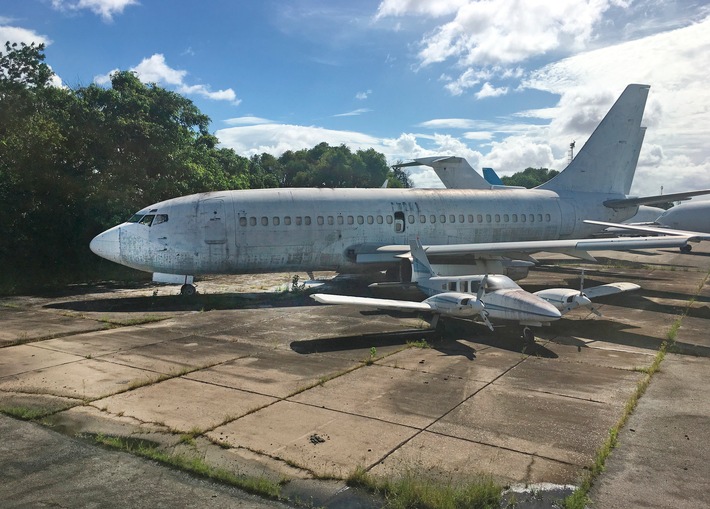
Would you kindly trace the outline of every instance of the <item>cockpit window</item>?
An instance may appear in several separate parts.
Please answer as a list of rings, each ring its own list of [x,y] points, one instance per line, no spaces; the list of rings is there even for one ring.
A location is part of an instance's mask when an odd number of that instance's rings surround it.
[[[505,289],[516,289],[521,288],[514,282],[506,277],[499,277],[494,275],[489,277],[487,281],[487,290],[491,291]]]
[[[127,220],[127,222],[132,223],[138,223],[144,216],[144,214],[143,214],[137,213],[139,214],[134,214],[131,218]]]
[[[168,215],[166,214],[157,214],[154,219],[152,225],[156,225],[167,222],[168,220]]]
[[[151,226],[153,220],[155,216],[156,215],[148,214],[150,215],[145,215],[140,221],[140,223],[149,226]]]

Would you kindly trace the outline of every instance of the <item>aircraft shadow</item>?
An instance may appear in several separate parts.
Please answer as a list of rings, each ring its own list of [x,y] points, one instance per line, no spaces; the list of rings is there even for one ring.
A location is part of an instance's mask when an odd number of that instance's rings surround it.
[[[160,312],[247,309],[263,307],[267,302],[270,307],[291,307],[316,305],[314,301],[304,294],[260,294],[256,297],[237,293],[226,293],[224,294],[199,294],[189,297],[179,295],[159,296],[150,296],[76,300],[47,304],[44,308],[67,310],[82,312]]]
[[[424,339],[431,348],[445,355],[465,357],[470,360],[476,360],[476,349],[469,342],[515,352],[547,358],[558,358],[557,354],[538,342],[533,345],[525,346],[521,338],[514,335],[510,330],[498,331],[496,333],[471,331],[471,323],[457,323],[456,319],[448,318],[444,330],[430,329],[414,329],[401,331],[353,335],[293,341],[290,345],[291,349],[297,353],[306,355],[311,354],[366,349],[390,346],[404,345]]]
[[[596,319],[583,322],[584,340],[577,338],[582,323],[578,320],[562,320],[553,325],[555,335],[551,340],[556,343],[586,348],[589,346],[587,342],[591,340],[655,351],[660,348],[663,338],[657,338],[635,333],[633,329],[640,328],[610,320]],[[669,351],[688,355],[710,357],[710,347],[688,343],[680,341],[676,341],[670,346]]]

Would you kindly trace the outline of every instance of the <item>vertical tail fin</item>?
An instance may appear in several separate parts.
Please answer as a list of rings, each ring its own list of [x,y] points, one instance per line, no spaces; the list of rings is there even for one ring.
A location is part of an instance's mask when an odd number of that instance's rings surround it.
[[[410,241],[410,250],[412,258],[412,280],[416,282],[422,279],[426,279],[435,275],[420,241],[417,237],[416,240]]]
[[[436,156],[413,159],[413,162],[394,165],[398,167],[416,166],[423,165],[432,167],[446,188],[451,189],[490,189],[491,185],[472,168],[465,158],[452,156]]]
[[[559,174],[538,188],[556,191],[583,191],[627,195],[630,189],[645,131],[640,125],[650,86],[646,85],[629,84],[571,163]]]
[[[504,184],[500,178],[495,171],[491,168],[487,168],[483,167],[483,175],[486,181],[490,184],[496,186],[503,186]]]

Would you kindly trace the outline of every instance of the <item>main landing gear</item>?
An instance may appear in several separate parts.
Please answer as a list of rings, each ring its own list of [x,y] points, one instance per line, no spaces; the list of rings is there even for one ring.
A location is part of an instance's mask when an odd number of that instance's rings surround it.
[[[196,295],[197,291],[194,285],[190,284],[183,284],[181,288],[180,292],[182,296],[190,297]]]

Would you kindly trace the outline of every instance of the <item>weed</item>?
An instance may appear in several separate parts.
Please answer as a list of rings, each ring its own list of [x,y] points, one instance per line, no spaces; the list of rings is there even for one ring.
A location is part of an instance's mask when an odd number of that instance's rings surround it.
[[[167,453],[156,446],[139,443],[135,445],[124,438],[99,434],[94,438],[97,442],[107,446],[122,450],[188,471],[192,473],[213,479],[235,486],[247,492],[275,499],[280,499],[280,485],[264,477],[257,477],[239,476],[228,470],[214,467],[208,464],[201,458],[189,457],[182,454]]]
[[[44,408],[34,408],[18,406],[0,406],[0,413],[20,419],[25,420],[34,420],[52,413],[54,411]]]
[[[385,507],[394,509],[415,508],[427,509],[442,508],[462,509],[467,508],[484,509],[500,507],[502,487],[486,476],[477,477],[467,482],[457,483],[425,478],[417,475],[411,470],[406,471],[402,476],[394,480],[386,479],[379,479],[372,476],[360,466],[347,480],[348,485],[362,487],[370,491],[381,494],[386,498]]]
[[[162,321],[170,318],[166,316],[146,315],[145,316],[127,319],[111,318],[107,317],[99,318],[98,321],[114,327],[133,326]]]
[[[415,341],[408,341],[407,344],[411,347],[423,349],[430,349],[431,345],[425,340],[427,339],[422,338],[422,339]]]

